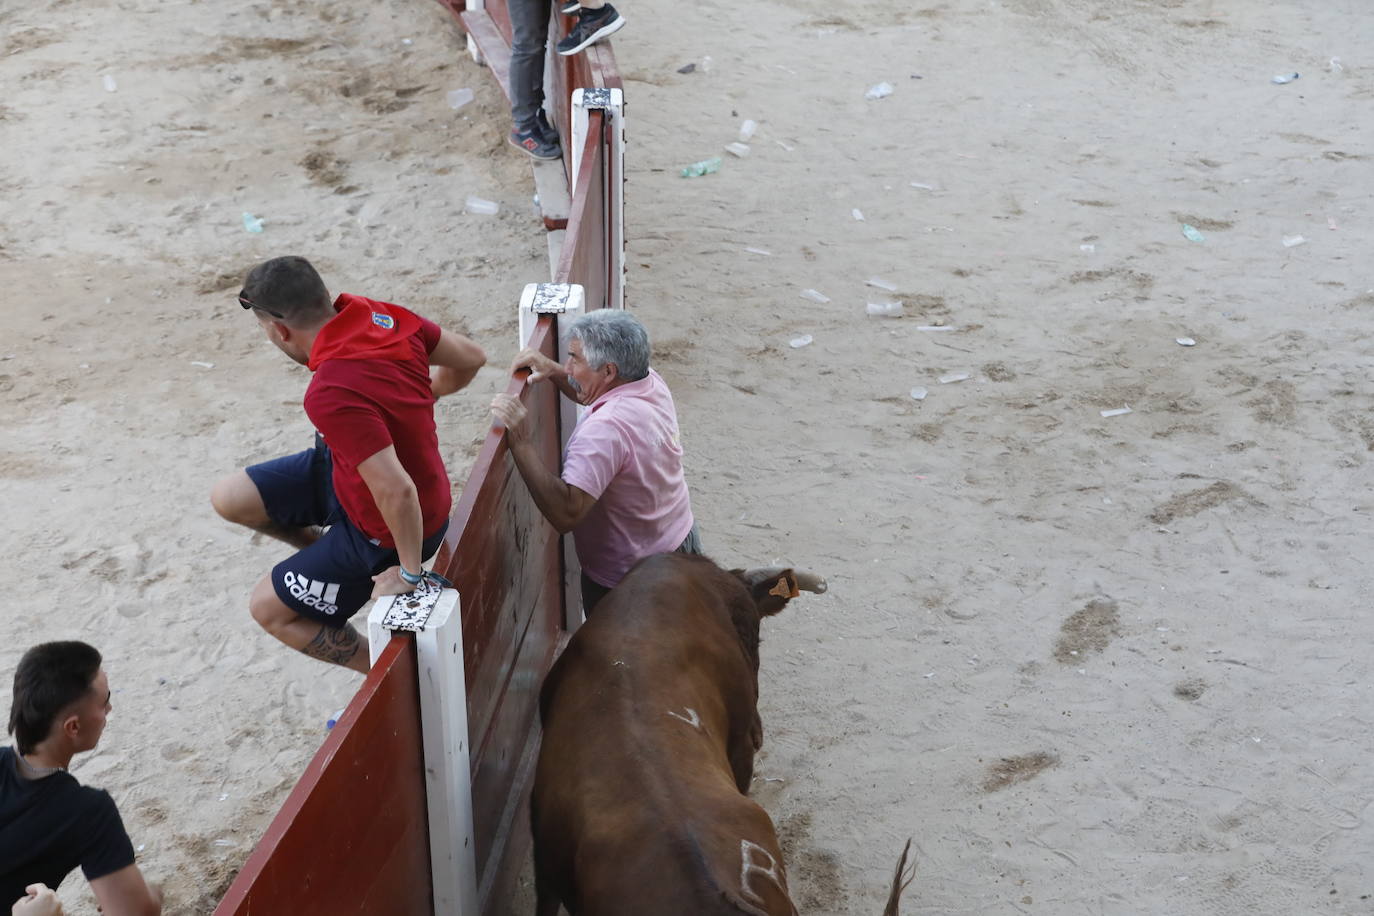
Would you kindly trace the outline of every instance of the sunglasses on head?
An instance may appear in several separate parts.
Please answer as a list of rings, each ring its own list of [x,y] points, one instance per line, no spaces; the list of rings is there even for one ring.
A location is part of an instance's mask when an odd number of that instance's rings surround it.
[[[244,310],[256,309],[261,311],[276,318],[284,320],[284,316],[277,312],[259,305],[246,298],[242,290],[237,297],[237,301]]]

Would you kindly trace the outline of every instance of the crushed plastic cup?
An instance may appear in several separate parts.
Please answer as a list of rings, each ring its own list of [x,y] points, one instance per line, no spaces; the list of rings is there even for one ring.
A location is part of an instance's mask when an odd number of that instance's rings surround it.
[[[1095,245],[1090,243],[1086,243],[1079,246],[1081,252],[1088,253],[1095,253],[1096,249]]]
[[[471,195],[466,198],[465,205],[467,212],[477,215],[496,215],[499,211],[499,203]]]
[[[968,373],[952,373],[941,376],[938,380],[941,384],[948,384],[955,383],[967,380],[972,376]]]
[[[1305,244],[1307,240],[1302,235],[1296,235],[1294,236],[1284,237],[1281,242],[1285,248],[1290,248],[1299,246]]]
[[[1101,410],[1100,415],[1104,418],[1109,418],[1129,414],[1133,412],[1129,406],[1124,406],[1120,408]]]
[[[703,160],[691,164],[685,167],[681,171],[681,177],[687,178],[696,177],[718,172],[722,163],[721,157],[714,157]]]
[[[914,399],[920,401],[924,400],[927,397],[928,393],[927,389],[923,387],[913,387],[910,392],[910,396]]]
[[[1292,73],[1275,75],[1271,80],[1272,83],[1280,85],[1290,83],[1300,78],[1300,73],[1294,72]]]
[[[893,300],[895,301],[877,302],[868,302],[866,305],[866,314],[870,316],[883,317],[902,317],[904,309],[902,302]]]
[[[1176,339],[1177,344],[1184,347],[1192,347],[1196,345],[1195,339],[1188,337],[1181,337]]]
[[[932,192],[938,189],[934,184],[913,181],[909,183],[911,187]]]
[[[455,110],[460,109],[474,100],[475,94],[471,88],[461,88],[448,92],[446,97],[449,107]]]
[[[808,334],[794,338],[789,341],[789,346],[794,349],[799,349],[809,345],[813,342],[813,336]]]
[[[873,277],[866,280],[866,285],[894,293],[897,289],[897,286],[879,277]]]
[[[740,142],[747,143],[755,134],[758,126],[757,122],[751,119],[746,119],[741,123],[738,134]]]
[[[823,304],[831,302],[831,299],[818,291],[814,289],[807,288],[802,290],[799,295],[803,298],[818,303]]]
[[[263,221],[246,211],[242,213],[242,220],[244,229],[250,233],[257,234],[263,232]]]
[[[1190,241],[1195,242],[1201,242],[1205,241],[1205,236],[1194,227],[1186,223],[1181,226],[1182,235]]]
[[[853,208],[851,211],[851,215],[855,221],[865,221],[865,217],[861,210],[857,208]]]
[[[727,144],[724,148],[725,150],[738,158],[746,158],[750,153],[750,146],[742,142],[734,142]]]
[[[115,78],[111,75],[107,74],[102,77],[103,88],[109,93],[113,93],[117,91],[117,84]]]
[[[889,83],[883,82],[872,85],[866,92],[864,97],[868,100],[878,100],[889,96],[893,93],[894,87]]]

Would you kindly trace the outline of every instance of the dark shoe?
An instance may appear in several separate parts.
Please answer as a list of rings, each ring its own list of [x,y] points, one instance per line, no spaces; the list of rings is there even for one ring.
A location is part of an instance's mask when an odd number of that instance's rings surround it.
[[[536,114],[536,123],[538,131],[546,143],[556,147],[560,147],[560,139],[556,130],[549,121],[543,109],[540,109]]]
[[[570,15],[577,12],[581,9],[581,4],[576,0],[571,0],[571,2],[565,2],[560,7],[560,12],[566,15]]]
[[[556,160],[562,157],[561,150],[557,144],[551,144],[543,137],[537,124],[523,129],[519,127],[514,128],[508,136],[508,142],[533,158],[539,160]]]
[[[557,52],[563,56],[570,56],[579,52],[592,44],[609,36],[624,26],[626,20],[608,3],[598,10],[581,10],[578,16],[578,20],[568,35],[557,44]]]

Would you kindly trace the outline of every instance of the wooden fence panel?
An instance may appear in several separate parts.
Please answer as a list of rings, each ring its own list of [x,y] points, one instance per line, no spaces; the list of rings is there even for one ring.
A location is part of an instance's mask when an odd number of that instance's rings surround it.
[[[337,914],[432,913],[429,843],[416,671],[415,639],[407,634],[392,640],[302,776],[216,910],[216,916],[333,916]]]

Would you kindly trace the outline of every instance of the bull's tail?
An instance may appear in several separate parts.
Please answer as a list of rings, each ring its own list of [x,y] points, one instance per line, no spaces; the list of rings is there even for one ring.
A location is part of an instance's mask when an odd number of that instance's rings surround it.
[[[916,871],[916,862],[912,862],[908,869],[907,863],[911,842],[909,838],[904,848],[896,867],[888,900],[882,916],[899,916],[899,902],[904,891],[913,882]]]

